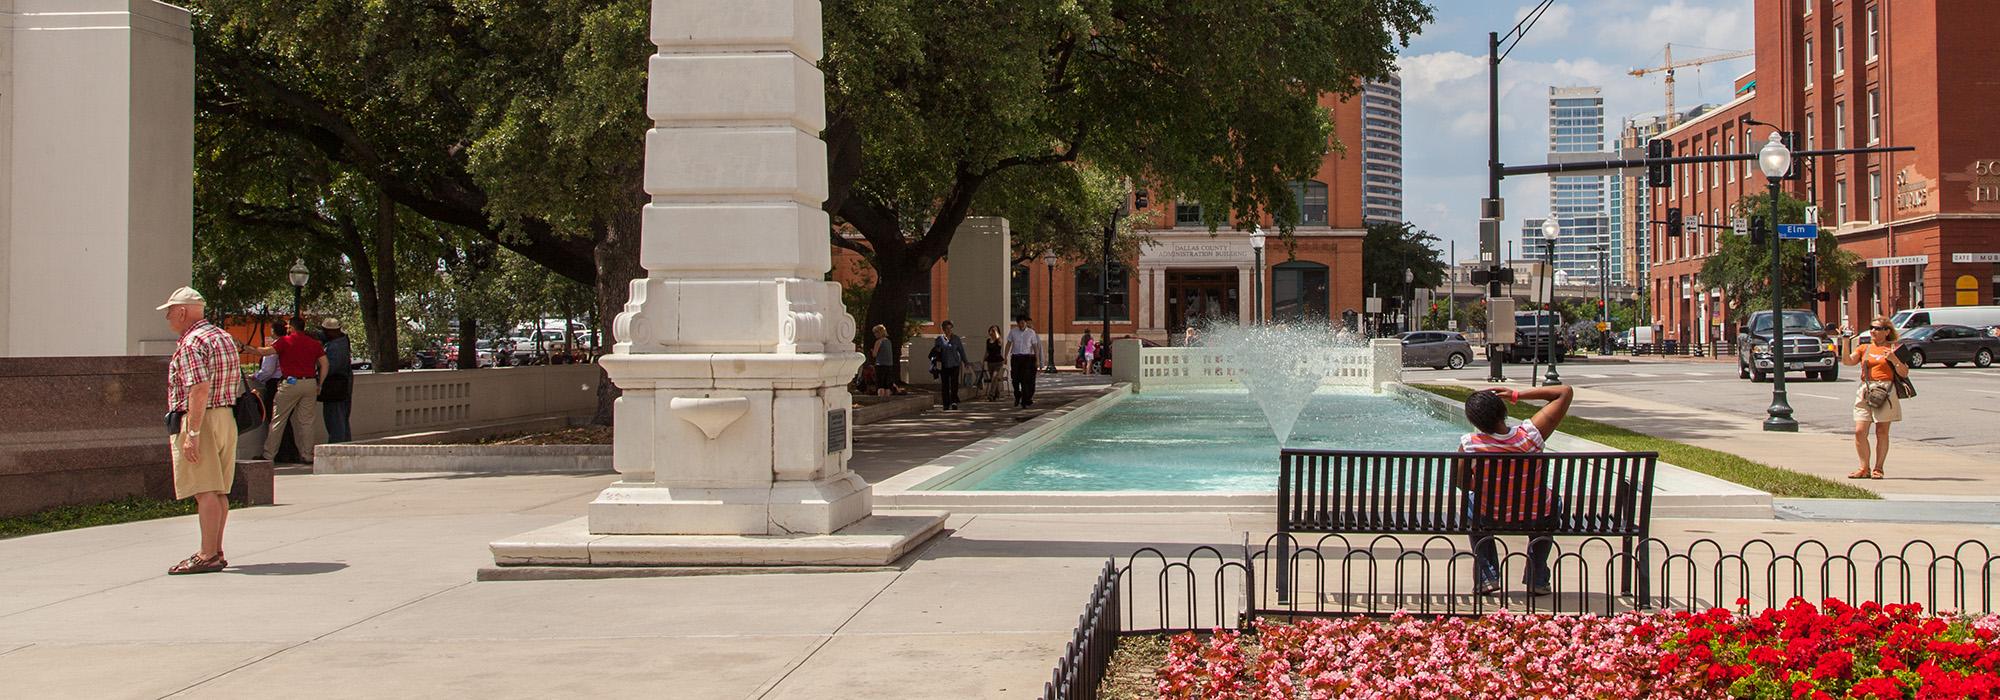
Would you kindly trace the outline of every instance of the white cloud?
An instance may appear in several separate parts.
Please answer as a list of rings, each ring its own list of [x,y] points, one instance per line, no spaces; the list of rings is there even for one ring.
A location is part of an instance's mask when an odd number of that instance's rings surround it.
[[[1403,84],[1403,97],[1405,104],[1435,102],[1449,94],[1456,101],[1463,96],[1457,92],[1466,83],[1476,78],[1483,79],[1487,62],[1485,58],[1452,51],[1403,56],[1399,61],[1399,69]]]
[[[1568,38],[1577,16],[1569,4],[1556,4],[1550,6],[1535,23],[1522,41],[1523,45],[1548,45],[1558,43]],[[1512,19],[1517,23],[1526,17],[1529,10],[1533,9],[1534,5],[1525,5],[1517,8]]]

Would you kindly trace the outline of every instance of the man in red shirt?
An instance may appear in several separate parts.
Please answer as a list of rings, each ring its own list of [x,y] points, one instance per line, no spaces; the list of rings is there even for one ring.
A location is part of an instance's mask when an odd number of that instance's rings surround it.
[[[1502,454],[1544,452],[1546,439],[1558,429],[1574,399],[1572,386],[1556,386],[1521,390],[1496,388],[1475,392],[1465,400],[1465,416],[1476,430],[1461,437],[1460,452]],[[1468,466],[1458,480],[1467,491],[1467,517],[1476,524],[1552,527],[1562,506],[1549,486],[1544,466],[1537,462],[1498,459]],[[1474,535],[1475,594],[1488,595],[1501,591],[1498,554],[1494,537]],[[1547,563],[1553,543],[1548,536],[1530,539],[1524,582],[1534,596],[1551,593],[1551,573]],[[1533,417],[1509,429],[1507,405],[1523,399],[1548,401]]]
[[[320,385],[329,368],[324,348],[320,342],[307,333],[293,332],[280,338],[269,347],[245,349],[260,356],[277,355],[281,375],[278,390],[272,402],[272,416],[260,458],[268,459],[275,455],[282,441],[285,429],[289,424],[300,457],[309,465],[313,459],[313,450],[318,441],[321,423],[320,408],[317,399]]]

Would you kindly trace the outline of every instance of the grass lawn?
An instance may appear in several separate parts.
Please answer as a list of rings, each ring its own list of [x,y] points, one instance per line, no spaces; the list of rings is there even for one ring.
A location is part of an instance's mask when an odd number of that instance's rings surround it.
[[[0,539],[65,530],[194,514],[197,508],[194,499],[164,501],[138,497],[98,504],[60,507],[26,515],[0,518]],[[245,507],[245,504],[232,501],[231,508]]]
[[[1658,453],[1661,460],[1677,466],[1768,492],[1779,497],[1869,499],[1880,499],[1874,492],[1845,483],[1775,467],[1727,453],[1651,436],[1611,425],[1579,417],[1572,413],[1562,422],[1561,431],[1581,438],[1597,442],[1619,450]],[[1413,384],[1412,386],[1461,402],[1474,390],[1465,387]],[[1525,419],[1533,415],[1539,406],[1522,403],[1509,407],[1512,417]]]

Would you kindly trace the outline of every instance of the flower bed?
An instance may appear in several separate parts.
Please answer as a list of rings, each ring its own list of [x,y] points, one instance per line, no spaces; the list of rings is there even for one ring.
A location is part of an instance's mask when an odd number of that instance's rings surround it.
[[[1918,605],[1850,605],[1830,598],[1818,607],[1796,597],[1783,607],[1754,614],[1717,609],[1704,613],[1626,613],[1614,617],[1529,615],[1503,612],[1484,617],[1421,619],[1401,613],[1385,622],[1363,619],[1316,619],[1287,624],[1258,621],[1249,634],[1223,630],[1207,636],[1184,634],[1171,639],[1155,690],[1167,698],[1415,698],[1506,697],[1680,698],[1994,697],[2000,693],[2000,647],[1994,641],[2000,622],[1993,617],[1929,616]]]

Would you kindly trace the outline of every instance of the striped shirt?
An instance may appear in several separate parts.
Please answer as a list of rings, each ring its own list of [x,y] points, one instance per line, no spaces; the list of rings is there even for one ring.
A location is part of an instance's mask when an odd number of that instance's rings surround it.
[[[205,320],[198,320],[181,337],[168,365],[168,410],[173,411],[187,411],[193,387],[205,382],[214,382],[208,401],[208,407],[232,406],[240,392],[241,370],[238,365],[240,356],[234,340],[227,332]]]
[[[1473,464],[1471,479],[1475,512],[1478,516],[1505,522],[1517,522],[1536,519],[1554,513],[1553,492],[1548,488],[1546,470],[1540,462],[1495,459],[1478,461]],[[1477,432],[1461,436],[1460,452],[1501,454],[1542,452],[1545,447],[1544,437],[1532,423],[1524,421],[1505,434]]]

